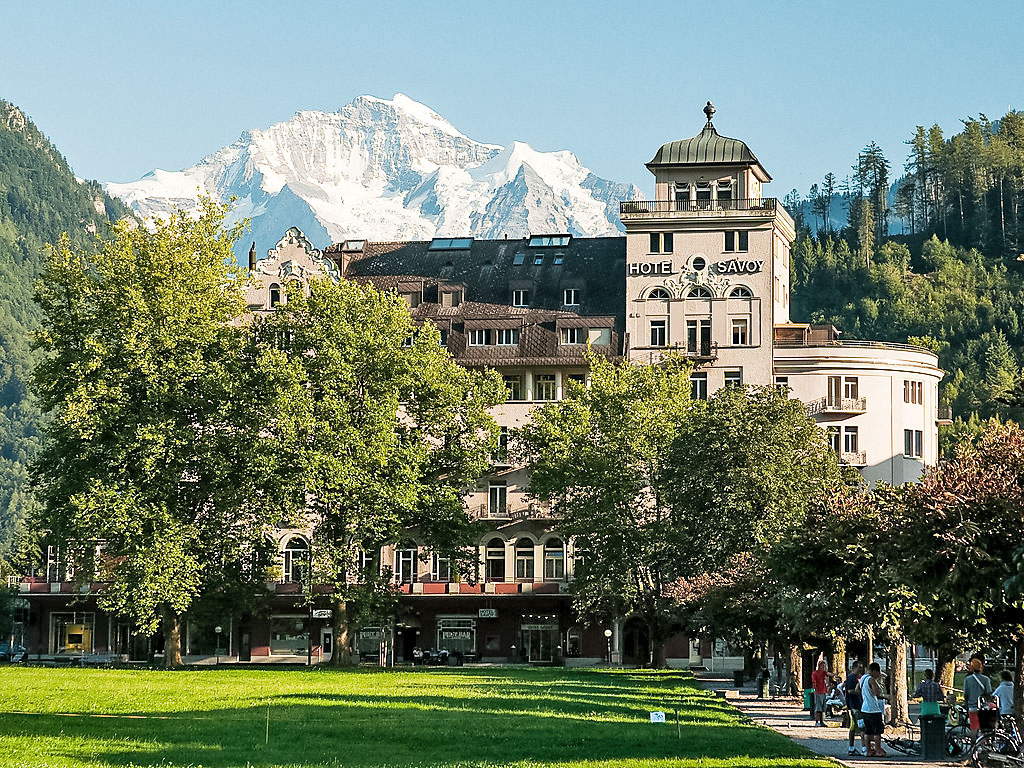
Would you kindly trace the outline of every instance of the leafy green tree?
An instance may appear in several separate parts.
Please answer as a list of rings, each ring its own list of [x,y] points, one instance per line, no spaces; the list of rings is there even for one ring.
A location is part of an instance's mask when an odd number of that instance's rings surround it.
[[[519,430],[514,438],[523,459],[531,465],[530,492],[551,503],[563,519],[561,530],[573,538],[578,556],[573,587],[576,609],[584,616],[639,617],[647,624],[652,659],[676,625],[674,590],[683,571],[682,550],[692,545],[681,540],[668,494],[669,452],[675,436],[683,429],[690,412],[690,365],[681,357],[667,356],[658,365],[642,366],[610,362],[590,352],[590,387],[572,387],[564,400],[535,409],[532,421]]]
[[[496,372],[473,372],[456,364],[439,342],[439,333],[432,324],[415,329],[406,304],[395,294],[348,282],[314,281],[307,296],[293,290],[275,311],[253,323],[254,340],[285,354],[295,377],[279,419],[289,437],[282,445],[291,495],[291,515],[312,530],[312,579],[323,598],[331,601],[337,650],[331,663],[348,664],[349,629],[362,616],[385,613],[395,604],[389,569],[362,568],[359,553],[374,553],[384,544],[395,543],[412,529],[440,555],[460,556],[472,530],[464,499],[467,488],[486,470],[499,430],[486,410],[504,400],[504,386]]]
[[[230,271],[232,245],[239,231],[222,229],[225,208],[205,200],[195,218],[178,211],[151,232],[125,223],[115,224],[115,238],[94,251],[73,249],[67,241],[52,249],[36,295],[45,319],[38,343],[42,356],[33,376],[40,403],[49,416],[42,449],[34,470],[43,507],[36,525],[67,548],[76,582],[106,582],[98,597],[100,607],[129,618],[145,632],[163,628],[167,666],[180,664],[180,622],[198,598],[242,588],[257,590],[265,581],[263,565],[268,531],[276,520],[273,456],[266,450],[273,444],[278,368],[272,354],[244,355],[242,317],[247,310],[240,276]]]

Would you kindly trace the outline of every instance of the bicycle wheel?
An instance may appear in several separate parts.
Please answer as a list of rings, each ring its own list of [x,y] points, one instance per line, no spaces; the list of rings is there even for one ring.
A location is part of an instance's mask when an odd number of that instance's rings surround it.
[[[971,754],[974,742],[973,734],[967,726],[963,725],[957,725],[947,729],[945,736],[945,750],[948,756],[955,758],[965,758]]]

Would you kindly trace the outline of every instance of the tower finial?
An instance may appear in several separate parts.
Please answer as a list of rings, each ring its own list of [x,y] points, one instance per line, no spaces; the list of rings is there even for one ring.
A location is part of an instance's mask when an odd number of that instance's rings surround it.
[[[711,101],[708,101],[706,105],[703,109],[703,111],[707,118],[708,125],[711,125],[713,115],[715,114],[716,110]]]

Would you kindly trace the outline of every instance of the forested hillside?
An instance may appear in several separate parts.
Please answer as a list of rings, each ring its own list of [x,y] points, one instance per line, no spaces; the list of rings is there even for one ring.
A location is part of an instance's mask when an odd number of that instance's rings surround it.
[[[890,209],[890,163],[874,143],[865,148],[841,183],[833,173],[811,188],[803,207],[822,214],[831,207],[833,194],[845,194],[850,223],[836,232],[825,216],[801,217],[801,233],[794,247],[792,263],[793,317],[834,323],[847,337],[920,342],[936,350],[947,375],[941,387],[942,397],[965,423],[992,416],[1019,419],[1021,414],[1010,394],[1020,378],[1024,347],[1024,256],[1021,252],[1024,226],[1024,116],[1013,111],[994,123],[983,116],[965,121],[963,131],[947,139],[938,126],[917,128],[907,142],[910,148],[904,175],[895,183],[895,205]],[[910,235],[889,236],[889,226],[896,216],[909,225]],[[802,200],[794,191],[786,199],[791,210]]]
[[[33,284],[44,259],[46,243],[56,242],[64,232],[74,245],[83,246],[96,236],[105,234],[109,221],[130,214],[121,203],[106,196],[96,182],[79,183],[65,159],[17,107],[0,100],[0,287],[0,411],[0,572],[4,562],[17,558],[18,539],[23,533],[20,525],[32,502],[26,484],[28,464],[37,450],[40,415],[29,392],[33,332],[38,326],[39,312],[33,301]]]

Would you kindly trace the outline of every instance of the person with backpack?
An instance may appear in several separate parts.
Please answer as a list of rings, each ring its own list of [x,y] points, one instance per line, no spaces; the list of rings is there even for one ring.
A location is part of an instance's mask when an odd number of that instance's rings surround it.
[[[964,692],[965,702],[968,710],[969,726],[972,732],[977,733],[980,729],[980,722],[978,712],[981,699],[992,695],[993,690],[990,678],[983,674],[983,661],[976,657],[970,660],[970,672],[964,680]]]

